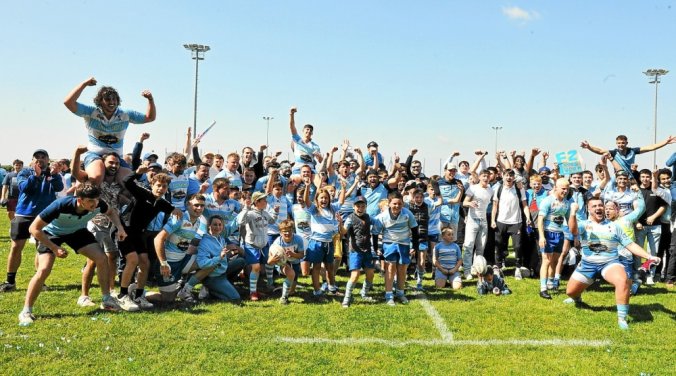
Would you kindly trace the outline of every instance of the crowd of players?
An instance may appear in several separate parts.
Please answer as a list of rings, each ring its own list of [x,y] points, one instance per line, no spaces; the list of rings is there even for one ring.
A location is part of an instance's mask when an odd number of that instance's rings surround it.
[[[77,85],[64,100],[65,107],[84,120],[88,134],[88,145],[77,147],[71,160],[51,160],[45,148],[36,150],[28,167],[17,159],[3,180],[2,201],[12,222],[6,281],[0,285],[0,292],[16,291],[16,278],[25,244],[32,237],[36,240],[35,274],[30,281],[18,323],[24,326],[34,323],[33,307],[57,258],[69,255],[65,245],[88,259],[82,273],[82,293],[76,304],[95,307],[89,293],[94,274],[99,279],[102,309],[135,311],[178,299],[194,303],[196,286],[202,285],[197,297],[239,302],[243,293],[252,301],[280,293],[279,303],[288,305],[299,276],[311,276],[309,299],[324,301],[328,295],[341,297],[343,307],[349,308],[362,272],[361,300],[372,301],[374,275],[383,274],[386,305],[407,304],[407,279],[415,280],[415,290],[424,291],[423,279],[433,279],[435,288],[461,289],[464,281],[476,280],[477,293],[509,294],[504,272],[510,238],[515,254],[514,279],[540,278],[540,297],[550,300],[569,264],[576,268],[568,280],[565,303],[580,304],[582,292],[600,276],[615,287],[619,327],[626,329],[630,295],[638,293],[641,282],[650,285],[662,281],[671,289],[675,279],[676,237],[674,233],[676,152],[662,169],[638,169],[634,156],[676,143],[676,136],[646,147],[629,147],[626,135],[616,137],[616,148],[608,150],[582,142],[579,146],[601,156],[594,172],[581,170],[562,177],[556,164],[548,165],[549,154],[534,147],[529,153],[498,152],[488,168],[487,152],[477,150],[471,161],[454,152],[447,158],[442,176],[426,176],[413,148],[404,162],[396,155],[388,168],[375,140],[363,151],[346,140],[324,153],[312,139],[314,128],[309,123],[299,131],[295,125],[296,108],[291,108],[289,124],[294,160],[279,161],[280,152],[266,156],[266,145],[227,154],[199,153],[200,136],[187,134],[185,150],[167,155],[162,162],[155,153],[143,153],[143,142],[151,136],[145,132],[130,154],[122,154],[127,125],[151,122],[157,117],[153,95],[148,91],[141,92],[148,102],[146,113],[120,109],[120,96],[111,86],[100,87],[92,106],[77,102],[85,88],[98,84],[92,77]],[[350,278],[341,293],[334,277],[343,264]],[[282,279],[281,290],[275,287],[275,276]],[[158,292],[148,292],[147,285],[156,286]]]

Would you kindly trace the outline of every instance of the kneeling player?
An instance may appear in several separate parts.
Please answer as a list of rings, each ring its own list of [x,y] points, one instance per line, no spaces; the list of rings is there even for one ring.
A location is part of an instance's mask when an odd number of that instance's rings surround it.
[[[634,255],[653,260],[659,260],[659,258],[651,256],[625,234],[619,225],[604,218],[604,205],[600,199],[594,198],[588,201],[589,219],[578,224],[574,214],[570,216],[570,227],[573,234],[579,231],[583,258],[568,282],[566,294],[570,297],[563,302],[568,304],[581,302],[581,295],[586,288],[594,282],[594,278],[599,274],[608,282],[615,286],[615,292],[618,322],[620,329],[629,329],[626,319],[629,309],[629,281],[623,266],[619,260],[619,248],[624,247]]]
[[[460,247],[454,242],[455,236],[452,227],[447,227],[441,231],[442,242],[436,244],[433,250],[433,263],[435,267],[435,271],[434,275],[436,288],[442,288],[446,286],[447,282],[451,284],[454,290],[462,289],[462,278],[459,269],[462,265],[462,255]]]
[[[55,201],[42,211],[30,226],[30,232],[39,242],[37,271],[29,283],[26,295],[24,307],[19,316],[19,325],[26,326],[32,324],[35,319],[32,313],[32,308],[39,295],[46,280],[50,274],[54,263],[55,256],[61,258],[67,257],[68,252],[60,246],[64,243],[74,249],[76,253],[81,254],[94,261],[99,272],[98,278],[103,298],[101,309],[110,310],[120,310],[117,300],[110,295],[110,288],[107,257],[92,234],[86,228],[87,222],[96,215],[104,212],[118,228],[118,239],[122,241],[126,236],[116,209],[110,208],[103,200],[99,200],[100,189],[92,184],[86,183],[77,188],[75,197],[70,196],[59,199]]]

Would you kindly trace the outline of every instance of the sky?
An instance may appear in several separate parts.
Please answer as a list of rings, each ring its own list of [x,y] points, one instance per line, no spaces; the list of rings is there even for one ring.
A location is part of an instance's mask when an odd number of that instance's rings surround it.
[[[0,23],[3,47],[0,51],[0,101],[2,108],[0,163],[8,164],[17,157],[27,161],[35,148],[46,148],[53,158],[70,157],[77,145],[87,143],[84,122],[61,104],[73,87],[90,77],[119,90],[123,108],[145,111],[146,103],[140,91],[151,89],[157,105],[157,121],[143,125],[129,125],[124,148],[128,153],[143,131],[152,134],[145,148],[162,154],[183,148],[187,128],[193,125],[195,63],[182,44],[199,42],[212,48],[199,66],[197,132],[216,120],[216,126],[203,138],[202,149],[224,153],[265,144],[267,129],[263,116],[270,116],[270,149],[289,153],[288,108],[297,106],[297,125],[314,124],[314,139],[325,152],[345,139],[364,149],[368,141],[376,140],[387,161],[397,151],[403,158],[415,147],[428,175],[438,173],[442,161],[454,150],[470,161],[476,148],[495,152],[496,128],[498,149],[522,151],[537,147],[555,153],[578,148],[581,140],[610,149],[619,133],[628,135],[630,147],[653,144],[655,87],[642,72],[651,68],[676,69],[676,10],[669,1],[556,1],[299,1],[26,1],[3,1]],[[658,93],[658,142],[676,133],[676,71],[663,77]],[[669,145],[656,154],[660,166],[676,149],[676,145]],[[85,89],[79,101],[91,105],[97,87]],[[580,152],[588,168],[599,158],[586,151]],[[643,167],[652,164],[652,154],[636,159]]]

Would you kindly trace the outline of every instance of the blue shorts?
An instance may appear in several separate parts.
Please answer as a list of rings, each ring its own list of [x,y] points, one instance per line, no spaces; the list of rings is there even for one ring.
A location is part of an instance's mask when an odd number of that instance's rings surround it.
[[[355,251],[350,251],[348,255],[348,267],[349,271],[352,271],[362,269],[374,269],[373,258],[372,253],[369,251],[365,252]]]
[[[245,257],[247,265],[260,264],[266,264],[268,257],[268,252],[269,248],[267,245],[261,249],[255,247],[249,244],[244,243],[243,248],[245,253]]]
[[[314,264],[323,262],[327,265],[332,265],[334,261],[334,247],[333,242],[323,242],[312,239],[311,238],[308,244],[308,248],[305,254],[305,261],[309,262]]]
[[[420,252],[427,252],[429,247],[428,246],[428,242],[426,241],[420,241],[419,245],[419,249],[416,250],[416,254]]]
[[[84,158],[83,159],[85,168],[90,164],[95,161],[97,160],[101,160],[101,155],[97,153],[89,151],[84,154]],[[119,158],[120,167],[131,169],[131,166],[122,158],[125,156],[120,155]]]
[[[617,260],[612,260],[605,263],[599,263],[601,264],[587,262],[583,259],[578,265],[573,274],[571,278],[588,285],[592,284],[597,276],[600,275],[605,278],[605,273],[609,267],[616,264],[619,265],[623,265]]]
[[[544,249],[540,249],[540,253],[561,253],[562,251],[564,240],[564,233],[560,232],[553,232],[545,231],[545,245]]]
[[[627,275],[628,280],[629,279],[633,279],[634,269],[633,260],[633,256],[632,258],[628,258],[620,256],[619,259],[620,262],[623,266]]]
[[[190,269],[195,261],[197,255],[190,255],[186,254],[182,260],[178,261],[168,262],[171,269],[171,275],[165,282],[165,280],[160,271],[160,265],[159,261],[154,261],[152,269],[160,291],[173,291],[173,287],[168,289],[163,289],[163,287],[169,287],[178,283],[181,278],[182,274],[186,274]]]
[[[440,238],[440,234],[428,234],[428,241],[431,242],[438,243]]]
[[[441,272],[437,269],[435,269],[434,274],[434,279],[437,280],[445,280],[451,282],[451,283],[456,282],[461,282],[462,280],[462,276],[460,272],[456,272],[450,275],[447,275]]]
[[[398,263],[402,265],[407,265],[411,263],[409,252],[410,250],[410,246],[396,243],[383,243],[383,253],[385,261],[390,262]]]

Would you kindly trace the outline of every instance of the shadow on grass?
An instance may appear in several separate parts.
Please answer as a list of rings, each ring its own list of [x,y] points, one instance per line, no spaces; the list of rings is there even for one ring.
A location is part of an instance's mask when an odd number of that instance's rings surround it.
[[[630,315],[634,320],[636,322],[649,322],[654,320],[653,312],[662,312],[668,314],[672,320],[676,321],[676,312],[673,311],[667,308],[663,305],[658,303],[651,303],[653,304],[639,305],[631,305],[630,311]]]
[[[454,301],[452,300],[461,301],[473,301],[477,298],[462,294],[449,288],[444,288],[442,289],[431,289],[427,290],[424,296],[431,301]]]

